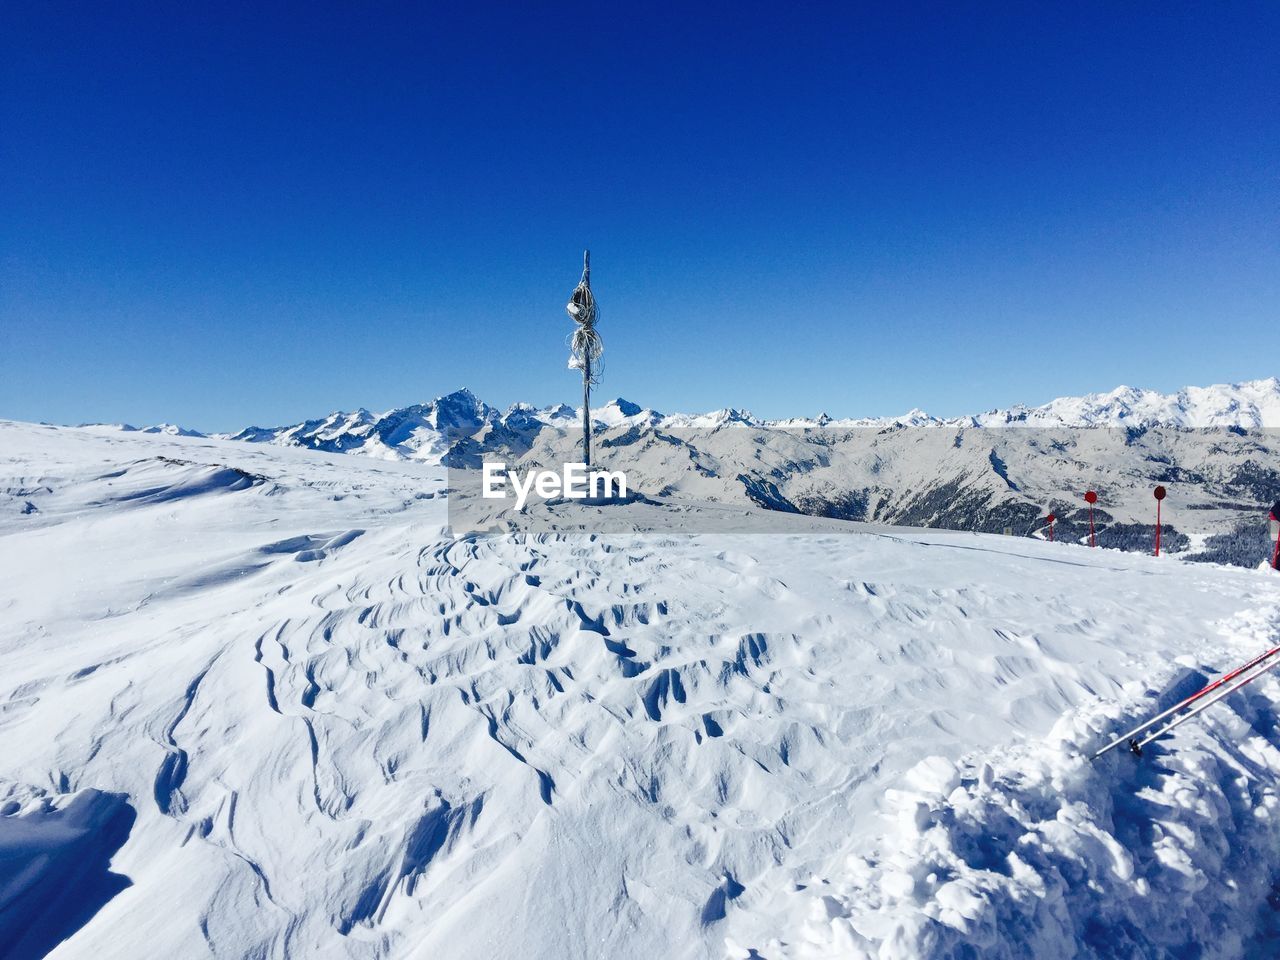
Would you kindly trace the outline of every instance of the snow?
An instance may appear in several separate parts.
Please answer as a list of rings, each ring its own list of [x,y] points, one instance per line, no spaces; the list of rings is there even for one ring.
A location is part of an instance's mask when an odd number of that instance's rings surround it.
[[[89,789],[79,792],[60,808],[50,803],[40,804],[20,816],[10,809],[0,821],[0,942],[7,957],[43,956],[82,923],[84,918],[129,885],[128,878],[109,872],[109,859],[129,834],[135,815],[124,797]]]
[[[0,876],[0,920],[12,916],[14,891],[58,890],[56,960],[157,956],[532,957],[896,957],[1149,955],[1260,956],[1275,868],[1278,682],[1268,676],[1151,749],[1141,764],[1118,751],[1092,766],[1081,753],[1181,689],[1278,641],[1280,582],[1272,574],[1014,538],[905,529],[850,534],[842,522],[755,510],[759,535],[686,534],[723,503],[630,503],[652,532],[599,536],[563,532],[450,538],[445,470],[426,462],[345,456],[284,445],[0,422],[0,849],[36,841],[49,857]],[[477,402],[450,406],[450,416],[500,420]],[[58,818],[81,838],[71,861]],[[82,882],[59,870],[83,861]]]
[[[1140,765],[1121,753],[1092,765],[1081,751],[1150,708],[1143,695],[1081,705],[1062,718],[1043,740],[965,757],[957,767],[940,758],[927,758],[903,778],[908,789],[886,792],[882,810],[892,825],[876,853],[854,850],[834,880],[821,879],[804,893],[808,911],[801,936],[788,945],[774,944],[778,956],[911,958],[975,955],[998,958],[1034,956],[1271,956],[1275,945],[1257,940],[1272,909],[1258,899],[1276,881],[1276,852],[1280,847],[1280,764],[1272,714],[1277,688],[1234,697],[1207,725],[1180,728],[1177,745]],[[1224,659],[1241,658],[1272,640],[1280,626],[1280,612],[1273,606],[1264,617],[1252,611],[1226,621],[1229,642],[1216,651]]]

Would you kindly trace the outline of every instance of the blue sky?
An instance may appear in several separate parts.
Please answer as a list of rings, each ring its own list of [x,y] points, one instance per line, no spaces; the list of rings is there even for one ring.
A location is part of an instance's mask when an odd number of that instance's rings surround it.
[[[491,403],[574,401],[579,389],[565,366],[566,300],[589,244],[607,354],[601,398],[619,395],[665,410],[744,406],[763,416],[892,414],[916,406],[947,415],[1130,384],[1162,388],[1275,375],[1280,324],[1280,4],[1021,4],[999,13],[956,4],[738,3],[681,5],[302,4],[267,11],[199,4],[7,4],[0,18],[0,416],[57,422],[170,420],[207,430],[294,421],[340,408],[398,406],[468,385]]]

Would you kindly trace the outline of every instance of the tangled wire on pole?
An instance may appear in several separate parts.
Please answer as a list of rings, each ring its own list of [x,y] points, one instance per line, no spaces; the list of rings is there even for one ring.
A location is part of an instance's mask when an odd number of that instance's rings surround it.
[[[572,294],[566,310],[579,327],[567,338],[571,353],[569,363],[569,368],[583,370],[589,385],[598,384],[602,366],[599,362],[603,352],[603,345],[595,326],[599,316],[598,308],[590,286],[589,250],[584,255],[584,266],[582,278]]]
[[[582,277],[565,308],[578,326],[569,339],[570,354],[569,368],[582,370],[583,379],[583,462],[590,467],[590,387],[598,382],[602,367],[600,362],[603,351],[602,341],[594,326],[600,314],[590,286],[590,272],[589,251],[585,251]]]

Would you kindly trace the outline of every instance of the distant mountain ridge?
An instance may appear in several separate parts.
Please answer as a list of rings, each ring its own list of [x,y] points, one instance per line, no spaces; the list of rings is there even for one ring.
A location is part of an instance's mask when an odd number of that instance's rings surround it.
[[[1131,388],[954,418],[937,418],[916,409],[900,417],[839,419],[824,416],[767,421],[733,407],[701,414],[665,414],[619,398],[592,410],[599,456],[625,468],[636,488],[658,495],[850,520],[1041,535],[1042,517],[1056,513],[1058,538],[1079,542],[1088,535],[1088,514],[1079,498],[1088,487],[1098,489],[1106,508],[1097,511],[1099,545],[1126,549],[1149,550],[1151,488],[1167,484],[1179,508],[1164,530],[1164,549],[1199,559],[1251,565],[1266,551],[1263,507],[1280,494],[1280,443],[1252,435],[1204,436],[1200,429],[1244,431],[1280,427],[1280,378],[1185,389],[1169,394]],[[277,429],[248,428],[229,439],[472,468],[491,455],[513,464],[556,463],[573,456],[581,412],[563,404],[541,408],[519,403],[501,411],[464,389],[435,400],[374,415],[363,409]]]
[[[843,419],[820,416],[767,421],[732,407],[703,414],[664,414],[620,398],[592,410],[598,462],[624,469],[637,490],[658,497],[889,524],[1039,535],[1049,512],[1057,516],[1057,539],[1087,541],[1089,516],[1081,497],[1088,488],[1098,492],[1098,544],[1123,549],[1150,550],[1152,490],[1159,483],[1170,491],[1163,536],[1164,550],[1199,559],[1252,565],[1267,551],[1266,509],[1280,494],[1280,439],[1250,431],[1280,427],[1280,378],[1185,389],[1169,394],[1131,388],[954,418],[937,418],[916,409],[900,417]],[[575,456],[580,412],[564,404],[542,407],[520,402],[501,411],[463,389],[437,399],[377,414],[362,408],[284,427],[252,427],[216,438],[473,469],[485,459],[500,459],[516,468],[565,462]],[[178,427],[160,426],[148,431],[179,434]]]
[[[625,423],[666,428],[712,428],[733,423],[768,428],[880,428],[906,426],[972,427],[1069,427],[1280,428],[1280,377],[1184,389],[1168,394],[1121,385],[1110,392],[1056,399],[1040,406],[1017,405],[962,417],[939,418],[916,408],[900,416],[860,418],[804,417],[766,420],[740,409],[727,408],[699,414],[664,414],[619,397],[591,411],[593,421],[606,428]],[[271,427],[250,426],[236,432],[208,434],[217,438],[300,447],[340,453],[354,453],[381,458],[438,462],[448,450],[448,436],[479,435],[497,440],[535,435],[544,426],[568,427],[578,419],[580,411],[563,403],[544,407],[519,402],[503,411],[484,402],[466,388],[429,401],[376,414],[361,408],[291,425]],[[203,434],[169,424],[142,428],[143,432],[196,436]],[[140,428],[120,423],[114,427],[131,432]]]
[[[732,423],[775,428],[931,426],[956,427],[1081,427],[1280,428],[1280,377],[1185,389],[1169,394],[1123,386],[1109,392],[1061,398],[1039,406],[1018,405],[964,417],[938,418],[917,409],[896,417],[834,419],[828,416],[763,420],[742,409],[727,408],[700,414],[663,414],[619,397],[592,411],[592,420],[608,428],[626,422],[670,428],[709,428]],[[472,434],[487,429],[502,434],[530,434],[549,424],[565,428],[577,420],[580,411],[563,403],[541,408],[521,402],[502,411],[485,403],[466,388],[425,403],[403,407],[376,415],[362,408],[288,426],[264,428],[253,426],[234,433],[213,435],[235,440],[306,447],[331,452],[354,452],[387,459],[439,460],[447,450],[446,435]]]

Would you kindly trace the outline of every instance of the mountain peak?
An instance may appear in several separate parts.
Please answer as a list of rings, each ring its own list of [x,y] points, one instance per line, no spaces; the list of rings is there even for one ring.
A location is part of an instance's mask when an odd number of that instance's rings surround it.
[[[466,403],[475,404],[480,402],[477,397],[469,388],[463,387],[452,392],[436,398],[433,403],[437,404],[446,403]]]
[[[615,409],[620,412],[623,416],[633,416],[642,412],[643,408],[638,405],[623,398],[618,397],[605,406]]]

